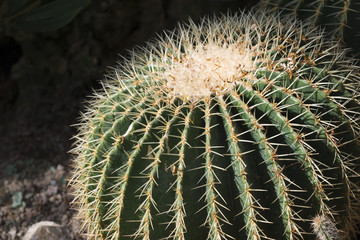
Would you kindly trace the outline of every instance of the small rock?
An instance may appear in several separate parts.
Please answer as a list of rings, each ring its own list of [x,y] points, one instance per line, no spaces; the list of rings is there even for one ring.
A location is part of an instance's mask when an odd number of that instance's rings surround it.
[[[61,240],[70,240],[71,236],[68,230],[64,227],[60,225],[50,221],[41,221],[31,226],[26,233],[23,239],[24,240],[50,240],[54,239]]]
[[[11,237],[11,239],[15,239],[15,237],[17,232],[16,228],[11,228],[9,232],[9,234]]]
[[[2,232],[0,236],[0,239],[6,239],[7,235],[5,232]]]
[[[52,182],[51,185],[48,186],[47,191],[48,194],[51,195],[57,194],[58,190],[58,187],[55,183],[53,186]],[[54,180],[51,180],[51,182],[54,181],[56,184],[56,181]]]
[[[31,192],[25,194],[25,199],[31,199],[31,198],[33,195],[33,193]]]

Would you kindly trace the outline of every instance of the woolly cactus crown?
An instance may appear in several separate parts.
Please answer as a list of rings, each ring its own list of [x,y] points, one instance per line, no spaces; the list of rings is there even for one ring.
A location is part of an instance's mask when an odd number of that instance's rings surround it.
[[[204,18],[198,26],[193,23],[179,25],[175,31],[164,34],[161,39],[155,40],[142,49],[133,50],[130,60],[123,61],[104,82],[104,89],[96,93],[83,116],[75,148],[74,173],[71,183],[75,190],[75,200],[87,234],[94,239],[288,239],[314,238],[311,227],[312,221],[319,238],[332,239],[328,235],[334,233],[345,236],[351,236],[359,208],[358,188],[359,153],[357,139],[359,135],[359,70],[337,44],[322,38],[322,33],[308,24],[289,18],[283,20],[260,12],[241,12],[235,15],[225,15],[218,18]],[[318,219],[330,226],[331,230],[321,227]]]

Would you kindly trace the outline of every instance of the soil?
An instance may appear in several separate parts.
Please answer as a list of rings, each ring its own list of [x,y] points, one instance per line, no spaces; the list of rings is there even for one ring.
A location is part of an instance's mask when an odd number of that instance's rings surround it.
[[[99,80],[109,71],[108,66],[114,66],[116,61],[120,59],[119,54],[126,57],[126,49],[130,49],[137,44],[141,45],[165,29],[172,29],[178,20],[185,21],[190,17],[196,22],[200,16],[214,12],[226,12],[229,7],[234,12],[246,5],[246,1],[218,0],[142,0],[138,1],[126,0],[106,0],[102,1],[94,1],[75,18],[70,24],[56,31],[43,33],[26,33],[10,29],[0,30],[0,161],[0,240],[17,240],[22,238],[29,226],[37,222],[48,220],[67,226],[74,239],[83,239],[79,234],[81,223],[73,218],[76,212],[72,209],[70,204],[72,197],[67,187],[68,178],[72,175],[70,165],[72,156],[68,154],[72,143],[71,137],[76,133],[76,127],[72,127],[77,121],[88,97],[94,89],[100,88]],[[247,1],[249,6],[257,1]]]

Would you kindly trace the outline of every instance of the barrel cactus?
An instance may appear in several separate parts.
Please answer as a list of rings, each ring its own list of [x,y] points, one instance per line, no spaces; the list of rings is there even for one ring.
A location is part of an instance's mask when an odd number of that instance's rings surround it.
[[[267,8],[273,11],[277,11],[279,10],[286,14],[295,15],[302,19],[311,19],[314,25],[319,25],[324,26],[329,33],[330,36],[334,36],[338,39],[342,41],[355,50],[360,50],[360,0],[330,0],[332,1],[318,0],[261,0],[258,6]]]
[[[207,239],[211,240],[230,239],[316,239],[348,238],[356,234],[359,208],[359,122],[359,69],[336,42],[324,38],[320,30],[291,18],[282,19],[260,12],[253,11],[202,19],[199,25],[193,23],[181,24],[172,32],[167,32],[144,47],[136,49],[111,72],[103,82],[103,89],[96,92],[82,118],[73,152],[76,156],[71,184],[74,190],[74,203],[79,212],[85,234],[92,239]]]

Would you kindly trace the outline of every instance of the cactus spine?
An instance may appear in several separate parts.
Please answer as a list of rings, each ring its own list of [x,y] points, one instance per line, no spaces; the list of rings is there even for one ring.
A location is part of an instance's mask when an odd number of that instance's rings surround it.
[[[93,239],[207,239],[211,240],[230,239],[315,239],[314,230],[322,229],[314,219],[320,215],[332,225],[334,231],[346,238],[354,234],[359,210],[359,144],[359,69],[333,41],[324,39],[322,33],[308,23],[302,23],[292,18],[282,20],[277,16],[269,16],[260,12],[240,13],[234,16],[228,15],[217,18],[204,18],[198,26],[191,22],[187,25],[182,25],[141,49],[134,50],[131,58],[115,68],[104,84],[103,90],[96,93],[83,116],[75,148],[74,172],[71,182],[75,192],[75,203],[83,222],[84,231]]]
[[[285,14],[295,15],[301,19],[309,19],[315,25],[325,26],[330,36],[334,36],[338,39],[342,41],[355,50],[360,50],[360,0],[341,0],[337,1],[315,0],[261,0],[259,6],[268,8],[274,11],[282,10]]]

